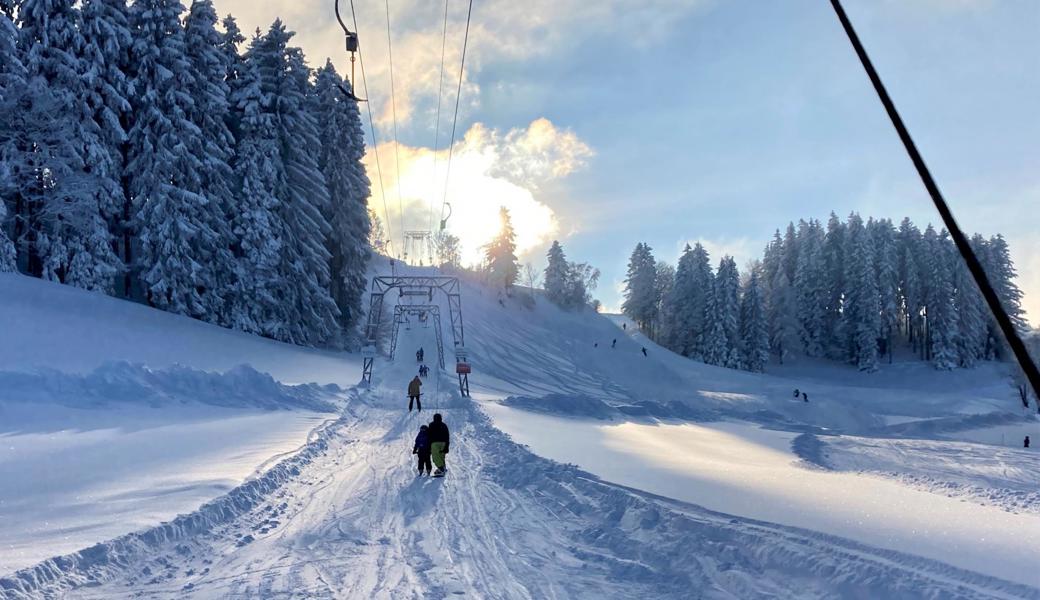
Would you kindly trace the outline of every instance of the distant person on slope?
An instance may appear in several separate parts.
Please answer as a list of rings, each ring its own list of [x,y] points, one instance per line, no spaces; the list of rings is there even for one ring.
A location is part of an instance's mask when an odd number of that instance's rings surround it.
[[[443,421],[440,412],[433,415],[433,421],[430,423],[428,431],[431,447],[432,459],[434,464],[437,468],[434,475],[443,475],[446,470],[445,456],[449,451],[449,444],[450,438],[449,431],[446,425]]]
[[[409,384],[408,388],[409,404],[409,411],[412,411],[413,401],[415,403],[419,412],[421,412],[420,391],[422,384],[422,382],[417,374]]]
[[[417,434],[413,448],[412,454],[418,456],[418,473],[421,477],[425,472],[428,475],[432,474],[431,455],[431,444],[427,425],[422,425],[418,434]]]
[[[643,347],[642,346],[641,350],[644,357],[648,356],[647,348]]]
[[[612,347],[612,349],[616,347],[616,344],[617,340],[615,339],[613,339],[611,347]]]

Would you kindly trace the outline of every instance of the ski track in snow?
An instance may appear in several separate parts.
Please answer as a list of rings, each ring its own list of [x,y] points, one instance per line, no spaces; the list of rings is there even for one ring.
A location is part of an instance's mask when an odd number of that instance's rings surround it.
[[[196,598],[563,598],[652,597],[656,598],[831,597],[838,595],[895,598],[1040,598],[1039,590],[972,573],[934,561],[870,547],[823,534],[733,517],[605,482],[577,469],[540,458],[508,439],[470,402],[456,397],[438,402],[453,433],[448,476],[443,479],[416,478],[410,448],[420,417],[402,410],[396,393],[378,389],[351,400],[340,419],[323,429],[299,452],[228,494],[173,522],[49,561],[0,580],[0,598],[72,597]]]

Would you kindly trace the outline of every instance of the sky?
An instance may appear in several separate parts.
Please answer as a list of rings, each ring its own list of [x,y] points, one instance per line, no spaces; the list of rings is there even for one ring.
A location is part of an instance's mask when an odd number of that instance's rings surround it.
[[[511,209],[521,261],[542,269],[548,244],[559,238],[569,259],[591,263],[604,273],[595,294],[608,310],[620,307],[627,258],[638,241],[650,244],[657,258],[674,264],[687,241],[702,241],[716,261],[728,253],[742,266],[759,255],[775,229],[801,218],[825,219],[830,212],[913,220],[921,226],[940,221],[827,1],[807,0],[772,2],[725,0],[597,0],[474,0],[450,172],[447,167],[467,6],[466,0],[448,0],[445,30],[445,3],[438,0],[354,0],[366,85],[355,86],[371,101],[362,107],[366,130],[370,108],[376,129],[365,160],[374,187],[370,205],[385,223],[396,252],[404,250],[403,231],[438,229],[445,200],[451,207],[446,229],[462,239],[464,262],[476,261],[481,247],[497,230],[499,206]],[[1003,234],[1010,242],[1031,324],[1040,324],[1040,38],[1040,3],[1030,0],[844,0],[847,11],[960,224],[967,233]],[[280,16],[315,67],[330,58],[342,74],[351,70],[331,0],[214,0],[220,14],[233,13],[244,31],[267,27]]]

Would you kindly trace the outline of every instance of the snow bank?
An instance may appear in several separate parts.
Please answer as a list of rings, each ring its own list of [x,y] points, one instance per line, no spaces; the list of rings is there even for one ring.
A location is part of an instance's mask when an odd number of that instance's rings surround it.
[[[170,404],[198,403],[227,407],[278,409],[301,409],[322,412],[337,411],[335,394],[341,391],[334,385],[322,387],[314,384],[291,386],[281,384],[268,374],[259,372],[247,365],[239,365],[224,373],[213,373],[180,366],[158,369],[125,362],[112,362],[104,365],[87,374],[65,373],[52,369],[38,369],[32,372],[0,372],[0,409],[7,403],[54,403],[77,408],[97,407],[113,403],[131,403],[157,407]]]
[[[817,466],[836,471],[847,471],[876,474],[896,479],[911,486],[947,496],[998,507],[1011,512],[1040,513],[1040,453],[1028,450],[1003,448],[971,443],[912,439],[880,439],[845,436],[817,436],[806,434],[796,439],[792,446],[803,459]]]
[[[361,359],[357,355],[309,349],[226,329],[186,317],[163,312],[138,304],[68,286],[11,273],[0,273],[0,371],[26,371],[42,367],[69,372],[87,373],[110,361],[129,361],[160,369],[180,364],[197,369],[225,371],[246,363],[286,383],[333,383],[352,386],[361,379]]]
[[[74,553],[49,559],[0,579],[0,598],[32,599],[42,596],[56,596],[69,589],[98,584],[141,560],[160,545],[177,542],[212,530],[220,524],[228,523],[260,504],[276,490],[299,474],[300,470],[325,452],[330,429],[328,425],[318,431],[303,449],[266,470],[263,474],[236,487],[226,494],[204,504],[197,510],[156,526],[97,544]]]

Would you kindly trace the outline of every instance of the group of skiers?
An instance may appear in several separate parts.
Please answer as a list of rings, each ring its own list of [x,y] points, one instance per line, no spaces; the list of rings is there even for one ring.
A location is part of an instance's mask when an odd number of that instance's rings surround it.
[[[615,337],[612,341],[611,346],[612,349],[616,349],[617,340]],[[641,351],[645,358],[648,354],[646,347],[641,347]],[[594,348],[598,348],[598,342],[594,342]]]
[[[418,375],[423,378],[427,377],[429,374],[429,367],[426,365],[420,365]]]
[[[450,434],[447,426],[443,421],[440,412],[433,415],[433,421],[427,425],[422,425],[416,437],[412,452],[418,459],[418,472],[420,476],[424,474],[435,476],[443,476],[446,471],[446,464],[445,457],[449,451]],[[432,464],[436,466],[436,470],[432,471],[431,458]]]

